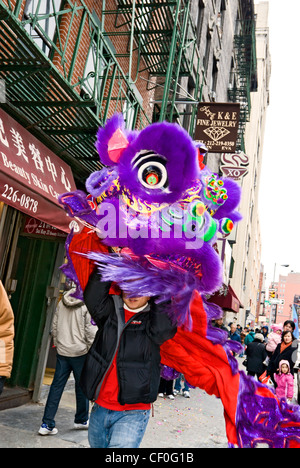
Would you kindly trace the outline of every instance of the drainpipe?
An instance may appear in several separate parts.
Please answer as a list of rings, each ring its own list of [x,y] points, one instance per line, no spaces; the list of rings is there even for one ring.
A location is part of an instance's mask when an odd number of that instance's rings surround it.
[[[129,61],[128,78],[130,83],[131,83],[131,79],[132,63],[133,43],[134,39],[134,31],[135,13],[135,8],[136,2],[137,1],[133,0],[132,9],[131,31],[130,40],[130,52]]]
[[[187,31],[187,27],[189,14],[190,1],[188,0],[187,4],[185,7],[183,26],[182,38],[180,46],[180,49],[177,61],[177,66],[173,95],[171,104],[170,121],[171,122],[172,122],[175,103],[177,90],[177,86],[180,72],[181,64],[183,49],[185,41]]]

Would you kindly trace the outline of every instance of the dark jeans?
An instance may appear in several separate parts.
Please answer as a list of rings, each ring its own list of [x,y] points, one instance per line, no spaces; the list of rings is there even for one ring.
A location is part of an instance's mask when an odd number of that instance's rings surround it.
[[[181,373],[177,379],[176,379],[174,388],[179,392],[181,391],[181,380],[183,379],[184,382],[183,391],[189,391],[190,389],[183,375]]]
[[[0,396],[3,391],[4,385],[6,379],[7,378],[0,376]]]
[[[165,380],[163,377],[162,379],[161,377],[160,382],[158,393],[165,393],[167,396],[173,394],[173,380]]]
[[[89,411],[89,402],[83,393],[79,385],[80,377],[85,360],[86,355],[75,357],[67,357],[57,354],[57,360],[54,378],[49,392],[43,418],[43,422],[51,428],[55,427],[55,421],[54,419],[67,381],[72,371],[74,375],[75,381],[76,405],[75,423],[79,424],[85,422],[89,419],[88,415]]]

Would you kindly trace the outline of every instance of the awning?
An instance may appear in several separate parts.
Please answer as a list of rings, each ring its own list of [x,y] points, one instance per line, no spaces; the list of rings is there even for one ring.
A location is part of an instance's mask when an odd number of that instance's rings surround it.
[[[230,311],[238,313],[239,312],[239,308],[244,308],[234,291],[230,285],[228,286],[224,285],[224,287],[220,290],[213,294],[207,301],[218,305],[223,309],[230,310]]]
[[[76,190],[76,187],[71,168],[29,132],[0,108],[0,200],[9,205],[29,215],[55,227],[65,232],[69,232],[70,219],[62,208],[57,199],[58,194]]]

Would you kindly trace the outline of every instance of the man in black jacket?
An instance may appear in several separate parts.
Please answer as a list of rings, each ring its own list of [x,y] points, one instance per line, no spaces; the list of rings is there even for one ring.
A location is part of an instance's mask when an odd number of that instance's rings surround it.
[[[109,294],[111,282],[101,282],[101,275],[95,271],[91,276],[84,293],[84,301],[93,319],[98,327],[98,331],[94,342],[89,352],[81,377],[81,384],[84,392],[89,399],[95,402],[91,413],[89,427],[89,442],[92,448],[138,448],[146,429],[149,418],[151,405],[157,398],[160,376],[160,346],[167,340],[172,338],[176,332],[176,328],[168,316],[166,304],[157,305],[148,297],[129,298],[123,292],[121,296]]]
[[[254,336],[254,340],[248,344],[245,353],[247,357],[247,370],[249,375],[254,377],[256,375],[258,379],[263,373],[265,371],[264,362],[267,356],[266,346],[264,342],[264,336],[257,332]]]

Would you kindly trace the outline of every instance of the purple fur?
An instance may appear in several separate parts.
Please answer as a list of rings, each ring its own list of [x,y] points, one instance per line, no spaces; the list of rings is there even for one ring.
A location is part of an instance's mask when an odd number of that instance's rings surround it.
[[[145,296],[155,297],[155,303],[166,302],[170,302],[170,305],[166,307],[166,311],[174,322],[183,327],[190,330],[192,325],[190,316],[189,305],[193,292],[196,287],[195,278],[193,275],[184,272],[180,274],[177,269],[170,269],[162,270],[157,268],[146,260],[140,259],[138,263],[136,259],[132,259],[128,256],[121,256],[114,254],[106,254],[91,252],[85,255],[96,263],[104,281],[113,281],[117,283],[121,289],[132,297]],[[181,288],[182,289],[178,290],[178,284],[180,280]]]
[[[240,202],[241,196],[241,187],[237,183],[232,180],[228,178],[224,178],[224,188],[227,190],[228,198],[224,204],[220,207],[214,215],[214,218],[219,219],[226,217],[230,218],[233,222],[237,222],[241,220],[243,216],[236,210]]]
[[[261,396],[255,393],[257,389],[264,388],[264,385],[250,377],[242,371],[240,373],[240,387],[236,419],[237,430],[239,439],[239,446],[245,448],[255,448],[257,443],[266,444],[271,448],[284,448],[288,447],[290,441],[296,441],[300,444],[300,427],[295,425],[291,428],[286,425],[289,422],[299,423],[300,419],[300,407],[288,404],[284,399],[279,402],[274,398],[269,398]]]
[[[120,178],[120,184],[126,186],[131,193],[145,201],[151,203],[155,202],[160,203],[173,203],[180,199],[185,190],[190,187],[192,181],[197,178],[199,172],[199,168],[196,156],[196,147],[187,132],[177,125],[165,122],[157,124],[153,124],[143,129],[124,151],[120,159],[118,167]],[[131,166],[131,162],[134,156],[142,150],[151,150],[165,157],[166,161],[166,168],[168,173],[169,185],[167,190],[162,190],[148,189],[141,184],[137,176],[137,169]]]
[[[178,378],[180,374],[180,373],[176,371],[176,370],[165,365],[161,365],[161,374],[160,372],[161,377],[165,379],[166,380],[174,380]]]
[[[208,211],[203,212],[202,231],[195,237],[193,222],[188,221],[180,227],[181,237],[173,225],[169,229],[166,223],[162,228],[160,216],[165,220],[162,208],[185,199],[182,205],[186,217],[190,207],[190,192],[199,194],[206,176],[210,177],[210,171],[206,168],[200,172],[197,156],[196,146],[186,131],[177,125],[164,122],[151,125],[139,132],[126,132],[122,115],[117,114],[108,121],[105,127],[98,130],[96,146],[102,162],[114,167],[91,174],[86,185],[89,192],[95,197],[105,192],[105,200],[98,207],[97,212],[92,210],[83,192],[78,191],[60,198],[70,216],[76,216],[100,230],[103,244],[114,247],[127,247],[139,256],[140,265],[129,260],[111,257],[107,258],[105,268],[101,267],[103,271],[103,277],[118,282],[123,289],[130,290],[134,294],[173,298],[174,317],[188,328],[192,327],[189,309],[189,303],[194,289],[206,294],[215,292],[222,283],[222,266],[220,258],[212,246],[216,239],[218,224],[206,242],[202,237],[210,229],[211,219]],[[149,150],[157,154],[165,167],[168,179],[166,186],[159,189],[146,188],[138,177],[138,166],[134,167],[133,158],[143,150]],[[240,188],[233,181],[225,181],[224,184],[229,196],[225,203],[214,214],[215,219],[232,216],[238,217],[236,209],[240,199]],[[108,143],[118,128],[127,135],[128,145],[123,151],[117,164],[108,157]],[[137,211],[128,207],[123,198],[124,193],[130,198],[131,194],[145,206],[155,204],[164,204],[159,210],[137,216]],[[141,258],[146,255],[171,264],[175,268],[161,270],[146,262],[146,267]],[[134,285],[126,283],[126,278],[140,275]],[[109,187],[118,176],[118,184]],[[177,288],[180,277],[181,288]],[[156,234],[152,236],[153,225]],[[140,266],[143,270],[143,276],[139,270]],[[140,235],[135,235],[141,230]],[[140,157],[144,159],[143,153]]]
[[[95,211],[93,211],[87,200],[86,194],[83,191],[77,190],[73,192],[68,192],[64,194],[59,195],[58,199],[61,204],[63,204],[65,210],[70,217],[77,217],[88,223],[92,226],[96,226],[99,220],[99,219]]]
[[[98,197],[104,192],[110,188],[113,182],[118,176],[118,172],[115,170],[110,170],[104,167],[101,171],[97,171],[92,173],[89,177],[86,182],[86,188],[89,193],[95,197]]]

